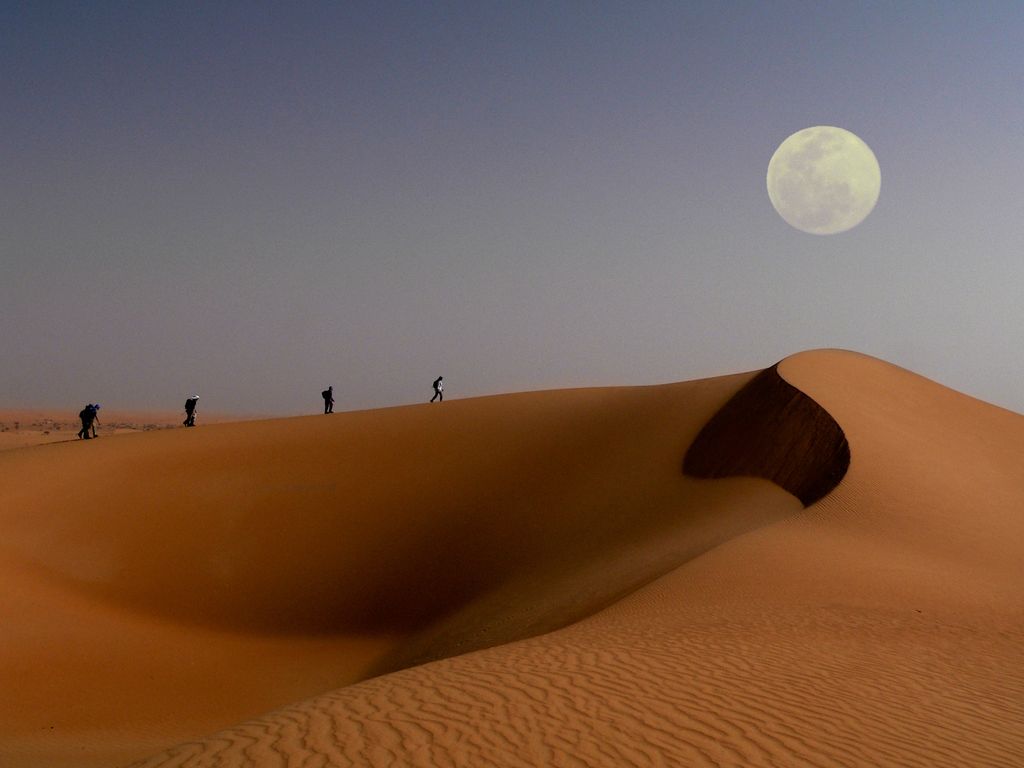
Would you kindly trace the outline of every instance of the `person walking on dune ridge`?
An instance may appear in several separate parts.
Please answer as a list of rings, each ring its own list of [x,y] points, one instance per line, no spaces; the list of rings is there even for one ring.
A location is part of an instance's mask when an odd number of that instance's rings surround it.
[[[195,427],[195,411],[199,397],[198,395],[193,395],[186,400],[185,405],[186,418],[183,424],[187,427]]]
[[[432,403],[436,400],[443,403],[443,376],[439,376],[433,383],[434,394],[429,402]]]
[[[96,437],[95,430],[95,423],[98,419],[97,412],[99,405],[95,405],[91,403],[86,405],[84,409],[80,411],[79,416],[82,426],[77,435],[78,439],[91,439],[91,437]]]
[[[333,406],[334,402],[333,393],[333,387],[332,385],[322,392],[322,396],[324,401],[324,415],[333,413]]]

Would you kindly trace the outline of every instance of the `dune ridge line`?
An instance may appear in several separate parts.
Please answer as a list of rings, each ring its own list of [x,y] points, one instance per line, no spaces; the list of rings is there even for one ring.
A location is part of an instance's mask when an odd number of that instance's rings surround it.
[[[806,508],[832,491],[843,479],[850,465],[850,448],[842,428],[829,413],[809,396],[782,378],[777,363],[756,376],[729,400],[705,425],[687,451],[683,466],[684,473],[694,477],[711,479],[739,476],[761,477],[777,484],[801,500]]]

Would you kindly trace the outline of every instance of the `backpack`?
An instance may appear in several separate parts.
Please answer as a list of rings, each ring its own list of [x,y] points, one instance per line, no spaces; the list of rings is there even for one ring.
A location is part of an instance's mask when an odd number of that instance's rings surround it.
[[[323,390],[322,395],[323,399],[328,400],[331,396],[331,392],[328,390]]]

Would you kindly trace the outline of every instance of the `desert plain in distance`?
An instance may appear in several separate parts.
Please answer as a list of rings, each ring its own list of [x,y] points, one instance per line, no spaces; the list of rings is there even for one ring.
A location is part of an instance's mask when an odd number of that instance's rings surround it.
[[[655,386],[533,392],[330,415],[212,423],[201,411],[199,429],[173,429],[181,415],[120,414],[88,444],[52,413],[4,411],[0,454],[0,765],[61,767],[294,765],[523,766],[1020,766],[1024,752],[1024,418],[887,363],[852,352],[819,349],[783,359],[777,376],[833,419],[849,446],[848,462],[825,495],[806,506],[779,483],[757,476],[692,477],[682,467],[700,431],[755,379],[755,372]],[[752,407],[745,417],[764,434],[789,434],[799,448],[779,453],[778,478],[801,473],[816,451],[785,406],[772,412]],[[735,430],[729,445],[749,458],[751,445]]]

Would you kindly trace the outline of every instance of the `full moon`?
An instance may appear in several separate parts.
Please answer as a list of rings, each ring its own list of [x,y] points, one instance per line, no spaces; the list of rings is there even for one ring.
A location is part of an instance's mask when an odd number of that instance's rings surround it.
[[[881,173],[875,155],[865,142],[849,131],[834,126],[814,126],[794,133],[782,142],[771,158],[767,173],[767,188],[772,205],[787,223],[802,231],[819,235],[828,235],[847,231],[862,222],[874,208],[880,193]]]

